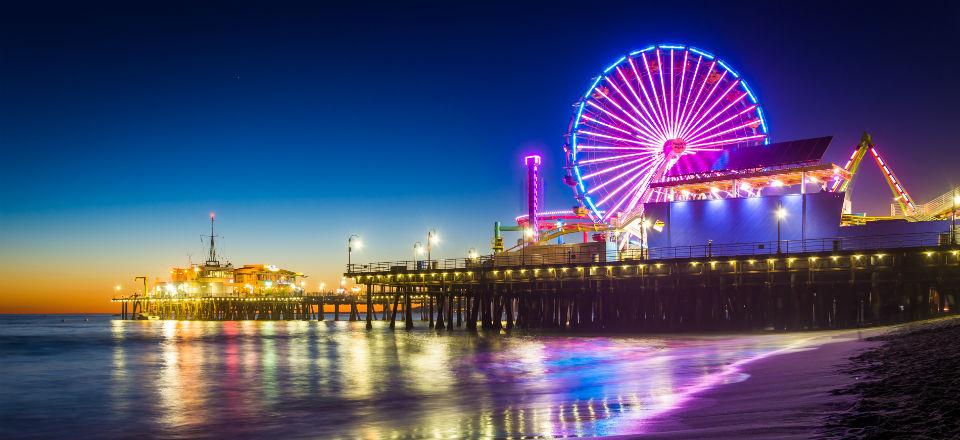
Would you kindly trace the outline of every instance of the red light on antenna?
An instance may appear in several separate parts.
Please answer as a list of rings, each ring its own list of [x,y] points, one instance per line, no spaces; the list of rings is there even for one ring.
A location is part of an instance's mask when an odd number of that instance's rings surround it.
[[[215,213],[211,211],[210,214],[210,218],[213,219],[215,218]]]

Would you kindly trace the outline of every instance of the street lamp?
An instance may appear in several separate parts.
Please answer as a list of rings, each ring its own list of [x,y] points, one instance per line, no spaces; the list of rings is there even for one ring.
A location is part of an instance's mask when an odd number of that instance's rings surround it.
[[[419,270],[418,265],[419,260],[419,256],[424,253],[424,248],[421,242],[416,242],[413,247],[414,253],[414,270]]]
[[[325,288],[325,284],[324,282],[320,282],[319,285],[319,290],[321,294],[323,293]]]
[[[781,244],[781,221],[787,216],[787,212],[779,203],[775,214],[777,221],[777,253],[778,255],[782,253]]]
[[[641,222],[641,259],[646,259],[648,245],[647,242],[647,229],[649,229],[651,225],[649,219],[643,218]]]
[[[352,250],[355,245],[359,250],[363,245],[359,235],[354,234],[349,236],[348,241],[348,261],[347,272],[352,274]]]
[[[431,256],[432,248],[434,244],[439,242],[438,236],[435,230],[432,229],[427,232],[427,257],[428,255],[427,262],[428,268],[432,268],[432,260]]]
[[[958,207],[960,204],[960,194],[957,194],[956,189],[954,191],[953,204],[951,214],[951,245],[956,244],[956,214]]]

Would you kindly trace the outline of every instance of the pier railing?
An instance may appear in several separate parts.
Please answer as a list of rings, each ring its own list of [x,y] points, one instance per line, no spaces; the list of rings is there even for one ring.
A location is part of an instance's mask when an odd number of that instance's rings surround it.
[[[546,250],[542,247],[521,248],[519,251],[467,258],[389,261],[348,265],[347,274],[353,274],[433,270],[466,270],[486,268],[560,264],[585,264],[624,261],[661,260],[687,258],[700,258],[775,255],[783,254],[870,251],[905,248],[940,247],[950,245],[952,235],[948,232],[926,232],[920,233],[823,238],[800,240],[765,241],[744,243],[707,243],[702,245],[642,248],[638,246],[621,250],[582,252],[574,252],[568,248],[559,247]]]

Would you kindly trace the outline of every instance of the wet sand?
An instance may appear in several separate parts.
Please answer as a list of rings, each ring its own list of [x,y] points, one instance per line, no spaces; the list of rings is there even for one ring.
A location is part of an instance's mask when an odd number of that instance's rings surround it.
[[[958,438],[960,383],[956,371],[960,370],[960,318],[952,317],[909,324],[829,334],[809,347],[751,362],[740,368],[746,380],[715,387],[698,394],[682,407],[649,423],[643,438],[658,439],[761,439],[854,438]]]
[[[750,439],[791,438],[812,438],[823,425],[826,415],[837,409],[850,406],[853,402],[852,396],[839,396],[831,394],[832,390],[848,385],[853,380],[841,372],[839,367],[851,356],[877,345],[877,342],[854,339],[841,342],[827,342],[817,347],[758,360],[744,367],[743,373],[750,376],[745,380],[711,389],[694,398],[687,406],[650,424],[647,438],[664,439],[726,438]]]

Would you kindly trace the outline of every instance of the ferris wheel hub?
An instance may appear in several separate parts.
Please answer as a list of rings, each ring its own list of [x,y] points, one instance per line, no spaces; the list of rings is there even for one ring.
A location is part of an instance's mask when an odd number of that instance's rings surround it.
[[[671,157],[678,156],[684,153],[686,149],[686,143],[683,139],[679,138],[674,138],[666,141],[663,146],[663,151],[666,156]]]

